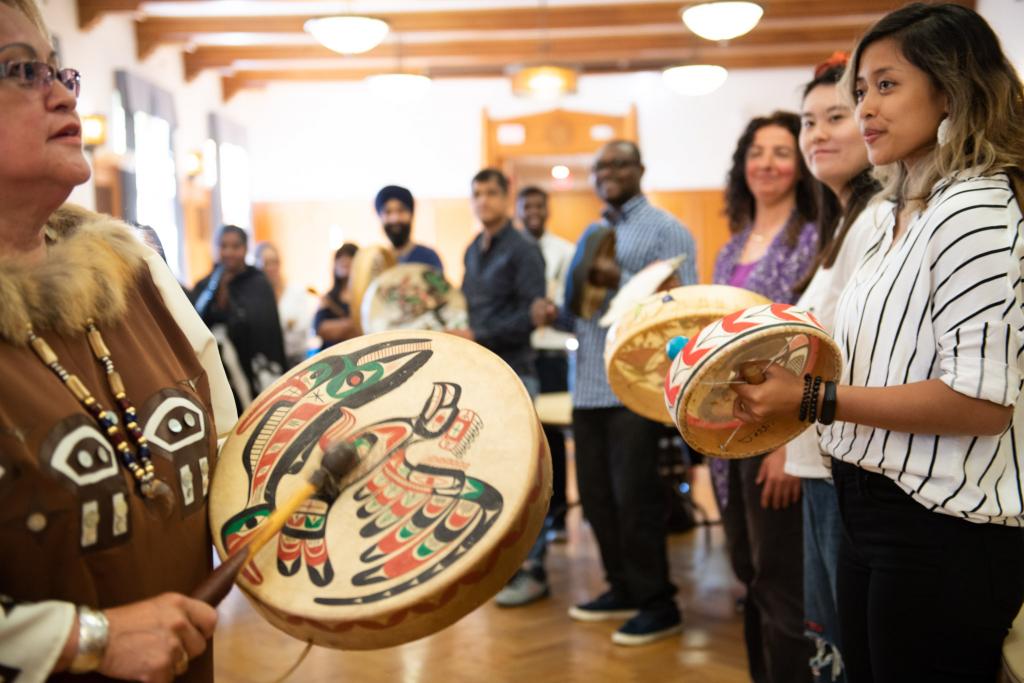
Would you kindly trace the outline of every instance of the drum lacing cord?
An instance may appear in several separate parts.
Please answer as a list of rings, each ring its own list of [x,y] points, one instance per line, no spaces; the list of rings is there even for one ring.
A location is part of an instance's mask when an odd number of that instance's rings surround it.
[[[313,645],[312,640],[306,642],[306,646],[301,653],[298,658],[287,671],[280,676],[274,679],[271,683],[282,683],[288,679],[293,674],[306,658],[310,651]]]

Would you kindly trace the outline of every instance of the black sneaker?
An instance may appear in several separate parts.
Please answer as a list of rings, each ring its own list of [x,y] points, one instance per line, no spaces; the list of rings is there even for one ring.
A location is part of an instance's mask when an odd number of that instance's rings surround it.
[[[678,634],[682,631],[682,618],[678,609],[673,605],[669,607],[650,610],[642,610],[627,622],[612,635],[612,642],[619,645],[630,646],[643,645]]]
[[[620,599],[611,591],[608,591],[591,601],[571,607],[568,611],[569,617],[581,621],[598,621],[616,619],[629,619],[638,613],[638,609],[632,605]]]

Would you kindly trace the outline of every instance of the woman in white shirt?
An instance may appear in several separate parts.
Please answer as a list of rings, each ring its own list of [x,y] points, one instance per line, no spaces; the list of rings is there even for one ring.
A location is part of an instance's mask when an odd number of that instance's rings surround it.
[[[895,199],[896,210],[884,220],[837,305],[835,333],[846,363],[839,386],[827,382],[805,407],[825,425],[820,446],[831,458],[844,533],[840,542],[837,597],[844,660],[850,681],[994,681],[999,669],[1001,643],[1024,598],[1024,454],[1017,445],[1024,436],[1024,406],[1019,398],[1024,377],[1024,299],[1022,213],[1010,180],[1024,169],[1024,88],[990,27],[973,11],[957,5],[926,5],[917,3],[886,15],[858,44],[841,87],[855,97],[857,117],[871,162],[880,170],[884,196]],[[800,410],[806,381],[772,365],[762,385],[736,385],[735,415],[748,422]]]
[[[833,327],[836,301],[875,232],[879,208],[867,204],[881,187],[872,176],[866,148],[851,107],[840,95],[837,85],[845,70],[848,55],[837,53],[816,69],[814,79],[805,86],[801,112],[800,148],[810,171],[822,184],[822,206],[819,220],[835,226],[833,239],[821,253],[797,305],[812,312],[828,331]],[[835,594],[838,550],[841,531],[837,498],[819,448],[817,430],[810,429],[786,446],[786,472],[802,479],[803,528],[804,614],[806,634],[815,642],[817,650],[810,664],[816,681],[843,681],[842,662]],[[892,204],[881,202],[890,210]]]

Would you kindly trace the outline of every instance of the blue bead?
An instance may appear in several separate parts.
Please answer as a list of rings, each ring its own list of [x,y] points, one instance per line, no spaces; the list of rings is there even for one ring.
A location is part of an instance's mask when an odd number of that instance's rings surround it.
[[[681,350],[685,347],[689,340],[687,337],[681,336],[676,336],[668,341],[666,348],[666,354],[670,360],[675,360]]]

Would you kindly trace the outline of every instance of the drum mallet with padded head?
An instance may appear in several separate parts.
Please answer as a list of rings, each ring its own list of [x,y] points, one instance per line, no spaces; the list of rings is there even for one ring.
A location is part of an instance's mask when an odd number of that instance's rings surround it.
[[[191,597],[216,607],[230,591],[237,575],[252,557],[281,530],[291,515],[313,496],[318,494],[330,501],[334,500],[340,492],[340,481],[358,465],[358,455],[350,445],[342,442],[331,446],[324,452],[320,465],[293,495],[273,512],[258,528],[258,532],[250,541],[240,548],[211,573],[193,592]]]

